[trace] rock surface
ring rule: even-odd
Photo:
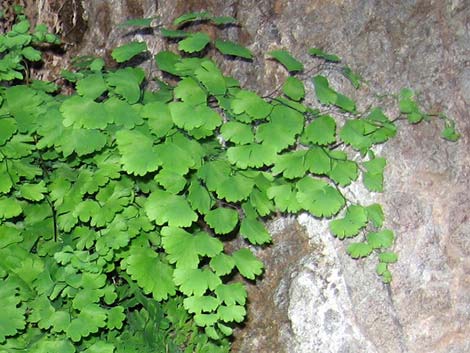
[[[227,36],[251,48],[258,55],[272,49],[287,48],[299,59],[308,62],[307,49],[316,46],[339,55],[368,80],[369,86],[355,95],[364,106],[372,102],[368,97],[377,92],[398,92],[401,87],[408,86],[417,90],[427,111],[444,111],[455,118],[463,138],[456,144],[439,139],[440,121],[412,126],[401,124],[397,138],[385,145],[381,153],[388,159],[385,194],[369,196],[357,189],[356,198],[365,203],[377,200],[383,203],[389,225],[397,235],[396,249],[401,258],[393,268],[394,280],[390,286],[383,285],[374,273],[375,261],[352,261],[345,253],[343,244],[330,236],[324,223],[303,215],[297,219],[280,219],[271,224],[276,244],[258,254],[266,260],[266,273],[259,285],[250,289],[250,319],[243,330],[238,331],[233,352],[280,353],[465,353],[470,351],[470,202],[470,7],[468,0],[404,0],[399,2],[374,0],[153,0],[106,0],[70,1],[48,0],[31,3],[29,9],[40,20],[63,30],[70,55],[87,54],[109,55],[111,49],[127,39],[115,25],[128,18],[158,15],[164,24],[188,10],[209,10],[219,15],[230,15],[239,18],[244,27],[230,29]],[[234,61],[224,67],[247,85],[263,93],[278,85],[287,74],[270,60],[256,60],[254,65]],[[143,36],[155,53],[165,45],[152,34]],[[351,88],[332,73],[331,77],[338,90],[351,94]],[[47,69],[52,72],[63,64],[56,57]],[[388,114],[397,114],[391,107]]]

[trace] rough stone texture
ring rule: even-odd
[[[250,286],[250,319],[243,330],[238,331],[234,346],[235,352],[324,353],[470,353],[470,232],[469,210],[470,202],[470,37],[470,3],[466,0],[403,0],[398,2],[374,0],[172,0],[100,0],[78,1],[41,0],[31,5],[38,18],[66,31],[68,55],[83,54],[109,55],[110,49],[127,39],[114,25],[130,17],[159,15],[163,24],[186,11],[208,9],[217,14],[236,16],[244,27],[229,29],[225,35],[246,45],[259,54],[272,49],[287,48],[300,59],[314,63],[305,50],[314,45],[339,55],[368,80],[369,86],[356,94],[363,107],[371,103],[371,94],[379,92],[397,92],[401,87],[410,86],[417,90],[427,111],[445,111],[457,121],[462,137],[458,143],[448,143],[439,138],[439,121],[413,126],[401,124],[398,136],[383,148],[382,154],[387,157],[386,192],[382,195],[368,195],[361,189],[353,190],[356,198],[365,203],[379,200],[384,204],[389,226],[395,230],[400,261],[393,268],[394,281],[391,286],[384,286],[374,273],[374,260],[354,261],[345,256],[344,246],[330,236],[324,223],[302,215],[297,222],[292,219],[278,220],[271,225],[275,235],[275,246],[258,253],[265,259],[267,271],[257,287]],[[247,85],[263,93],[271,91],[286,75],[284,69],[271,61],[256,59],[254,65],[233,60],[224,67]],[[351,94],[351,87],[332,71],[329,76],[339,90]],[[151,42],[149,46],[155,53],[166,45],[150,33],[140,36]],[[63,60],[56,57],[48,69],[61,66]],[[387,113],[397,114],[392,107]]]

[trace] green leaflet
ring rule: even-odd
[[[250,50],[234,42],[228,40],[224,40],[218,39],[215,42],[215,46],[222,54],[227,55],[235,56],[247,59],[249,60],[252,59],[252,54]]]
[[[130,104],[134,104],[140,99],[141,95],[141,90],[140,86],[145,76],[143,70],[139,68],[134,68],[128,67],[126,68],[117,70],[117,71],[108,73],[106,77],[106,81],[111,91],[115,93],[123,98]]]
[[[174,272],[173,278],[175,283],[183,293],[189,296],[193,295],[198,296],[202,296],[208,290],[213,290],[218,287],[222,283],[219,277],[209,270],[193,269],[181,268],[177,268]]]
[[[149,172],[156,170],[162,163],[157,154],[151,138],[137,131],[129,130],[120,130],[116,135],[116,140],[121,156],[121,160],[124,170],[131,174],[140,175],[144,175]]]
[[[305,95],[305,89],[304,85],[302,81],[295,77],[289,76],[286,80],[282,87],[283,93],[288,97],[296,101],[299,101],[303,99]]]
[[[371,160],[363,163],[363,164],[367,171],[363,173],[363,181],[364,185],[368,190],[378,192],[383,192],[383,178],[384,180],[383,174],[386,163],[386,159],[379,157]]]
[[[77,93],[84,97],[94,100],[99,97],[107,90],[107,86],[103,76],[101,73],[97,73],[85,77],[81,79],[76,82],[76,87]]]
[[[131,42],[120,46],[116,48],[112,51],[111,56],[119,63],[127,61],[147,50],[147,46],[145,42]]]
[[[341,61],[341,59],[337,56],[333,54],[329,54],[318,48],[310,48],[308,51],[309,54],[316,57],[323,59],[327,61],[334,62],[336,63]]]
[[[353,243],[348,246],[347,249],[348,254],[353,258],[356,259],[368,256],[370,255],[373,249],[368,243],[365,243],[362,242],[358,243]]]
[[[291,145],[295,142],[298,135],[302,132],[304,121],[302,114],[294,110],[284,106],[279,105],[274,107],[271,113],[269,122],[259,125],[256,134],[256,140],[263,143],[263,145],[270,146],[275,152],[279,152]]]
[[[249,115],[252,119],[263,119],[267,117],[271,112],[272,108],[270,104],[266,102],[255,93],[250,91],[244,90],[240,90],[235,94],[234,98],[231,102],[231,108],[235,114],[240,114],[245,113]]]
[[[199,68],[195,70],[195,75],[198,80],[202,83],[210,94],[215,95],[221,95],[225,94],[226,90],[226,83],[224,77],[214,62],[208,60],[203,62]]]
[[[415,99],[414,93],[410,88],[405,88],[400,91],[399,98],[399,104],[400,112],[406,114],[407,118],[410,123],[418,123],[425,118],[425,114],[421,112],[421,111]]]
[[[321,75],[316,75],[313,79],[316,95],[321,104],[328,105],[335,105],[343,110],[347,112],[354,112],[356,109],[355,102],[349,98],[337,92],[330,87],[327,78]]]
[[[366,226],[368,220],[367,215],[366,209],[361,206],[353,205],[347,208],[345,217],[343,218],[334,220],[330,222],[330,229],[332,234],[341,239],[352,237],[354,237],[358,234],[360,230]]]
[[[249,241],[252,245],[259,245],[271,242],[272,238],[268,231],[266,229],[263,223],[255,219],[249,218],[247,217],[242,220],[240,228],[240,234]]]
[[[304,131],[303,138],[306,142],[321,145],[328,145],[336,141],[336,124],[335,120],[331,117],[327,115],[323,115],[315,119],[306,127]]]
[[[209,226],[214,229],[214,232],[218,234],[225,234],[229,233],[233,231],[238,222],[238,212],[232,209],[219,207],[213,210],[207,212],[204,219]]]
[[[173,24],[176,25],[180,26],[186,23],[201,20],[208,20],[212,17],[209,12],[205,11],[200,11],[202,12],[194,12],[186,13],[178,17],[178,18],[174,19]]]
[[[158,258],[158,253],[149,248],[134,247],[136,248],[131,248],[130,256],[122,262],[122,266],[126,271],[139,285],[146,293],[151,293],[154,298],[159,301],[167,298],[175,294],[175,286],[172,279],[173,269],[168,265],[164,263]],[[158,274],[158,276],[153,275],[152,273]]]
[[[235,121],[231,121],[224,124],[221,128],[221,134],[223,138],[236,144],[251,144],[254,140],[254,134],[252,130],[252,125],[245,124]]]
[[[179,42],[178,49],[185,52],[190,53],[198,52],[204,49],[209,42],[210,42],[210,38],[207,34],[199,32],[191,34],[189,36]]]
[[[169,226],[182,227],[187,227],[197,220],[197,215],[191,208],[188,202],[184,197],[172,194],[162,190],[154,190],[143,206],[150,220],[154,221],[159,225],[169,224]]]
[[[6,281],[2,279],[0,283],[0,300],[3,310],[2,319],[0,319],[0,343],[5,342],[5,338],[16,334],[17,332],[25,327],[25,308],[17,308],[18,304],[21,302],[21,298],[17,294],[18,292],[16,286],[13,281],[9,280]]]
[[[273,58],[279,62],[290,72],[295,72],[302,71],[303,69],[303,64],[293,57],[288,51],[284,50],[274,50],[268,53],[268,55],[269,55]]]
[[[297,193],[297,199],[301,207],[318,217],[330,217],[339,212],[345,203],[345,199],[339,191],[324,181],[323,180],[309,177],[305,177],[296,183]]]
[[[263,269],[263,265],[261,261],[257,259],[255,255],[247,248],[243,248],[234,252],[231,257],[235,260],[235,265],[239,271],[241,275],[248,279],[255,279],[255,277],[261,274]]]
[[[213,257],[221,253],[223,249],[223,245],[218,239],[211,237],[206,232],[198,232],[195,236],[181,229],[172,227],[164,227],[161,232],[162,236],[162,244],[168,255],[167,258],[170,263],[175,263],[178,268],[197,268],[198,266],[200,257],[205,256]]]
[[[229,147],[227,151],[227,157],[230,162],[236,166],[241,169],[246,169],[249,167],[261,167],[264,165],[268,166],[272,164],[276,157],[276,153],[275,148],[269,145],[259,144],[249,144],[240,146]]]
[[[370,232],[367,236],[367,241],[374,249],[383,248],[387,248],[392,246],[394,241],[394,235],[392,231],[387,229],[379,232]]]

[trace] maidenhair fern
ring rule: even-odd
[[[188,32],[188,23],[206,21],[216,26],[236,22],[232,17],[215,17],[206,12],[185,14],[174,21],[174,28],[161,28],[162,36],[178,41],[179,54],[165,50],[154,55],[158,69],[172,76],[170,83],[161,83],[158,90],[143,90],[148,78],[143,70],[125,63],[148,50],[145,42],[132,42],[116,48],[111,55],[121,66],[107,70],[101,58],[78,61],[79,71],[63,71],[63,78],[75,87],[75,93],[65,97],[53,83],[25,80],[25,62],[40,60],[36,42],[57,43],[57,38],[40,25],[31,32],[29,22],[21,13],[11,32],[0,36],[0,262],[0,352],[227,352],[234,327],[246,319],[247,292],[241,278],[255,280],[263,271],[263,265],[251,248],[273,241],[263,222],[276,212],[297,214],[305,211],[318,218],[331,218],[330,231],[338,239],[357,238],[346,249],[353,259],[378,254],[377,272],[386,283],[392,280],[388,265],[398,260],[391,250],[394,240],[393,230],[383,229],[384,217],[380,204],[360,205],[347,200],[342,189],[360,180],[370,192],[382,191],[385,160],[375,155],[372,148],[396,135],[396,124],[379,108],[359,113],[353,100],[334,90],[325,75],[317,74],[312,79],[319,106],[306,105],[307,87],[297,74],[305,67],[285,49],[267,53],[290,72],[279,96],[261,97],[255,92],[242,88],[237,80],[224,75],[213,60],[201,54],[214,48],[222,54],[249,60],[254,56],[248,49],[227,40],[213,40],[204,32]],[[403,90],[398,98],[401,112],[413,124],[427,118],[410,90]],[[335,63],[356,88],[362,79],[348,67],[342,67],[338,57],[312,47],[310,55]],[[229,251],[224,242],[239,233],[248,246]],[[445,117],[444,137],[452,141],[458,138],[453,122]],[[126,21],[122,26],[151,26],[153,18]],[[346,122],[340,126],[333,117],[345,112]],[[351,151],[356,151],[362,157],[351,159]],[[326,106],[336,114],[321,113]]]

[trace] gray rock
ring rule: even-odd
[[[315,46],[339,55],[368,80],[368,85],[355,94],[348,84],[332,71],[330,77],[336,88],[357,98],[361,107],[382,102],[393,117],[398,111],[386,100],[373,99],[373,93],[397,93],[404,85],[416,89],[426,110],[435,112],[443,110],[455,119],[463,137],[457,144],[440,140],[440,121],[411,126],[402,123],[397,138],[384,146],[381,152],[388,160],[385,194],[371,196],[360,190],[353,190],[358,200],[367,203],[376,200],[383,203],[387,217],[387,226],[393,228],[397,237],[396,250],[401,258],[393,268],[394,280],[390,286],[383,285],[374,273],[375,260],[352,261],[345,253],[344,245],[329,235],[325,224],[303,214],[298,220],[279,220],[271,225],[275,235],[275,245],[258,253],[266,262],[267,271],[256,287],[250,285],[250,313],[245,329],[237,331],[234,347],[235,352],[350,353],[463,353],[470,352],[470,237],[470,140],[470,5],[467,0],[404,0],[400,2],[372,0],[244,0],[222,1],[183,0],[139,1],[110,0],[70,1],[65,5],[74,16],[50,19],[49,13],[60,1],[50,0],[35,4],[39,19],[70,30],[68,39],[69,55],[88,54],[109,55],[111,48],[127,39],[114,25],[129,17],[159,15],[163,24],[188,10],[207,9],[219,14],[236,16],[244,26],[230,29],[225,36],[248,46],[259,55],[273,49],[287,48],[312,69],[317,62],[305,53],[308,48]],[[285,70],[270,60],[255,60],[254,64],[235,61],[224,64],[224,68],[248,86],[262,93],[269,92],[286,78]],[[144,36],[155,53],[166,45],[149,34]],[[54,59],[47,69],[54,74]],[[56,58],[56,68],[63,64]]]

